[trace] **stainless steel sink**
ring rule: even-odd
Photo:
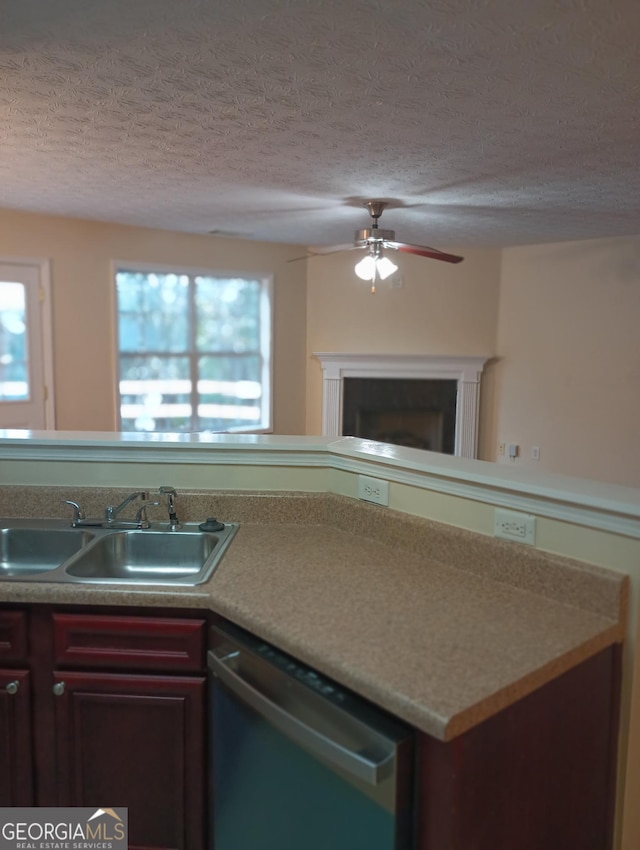
[[[113,582],[144,583],[197,584],[207,579],[218,561],[223,540],[220,534],[184,531],[131,530],[112,533],[102,538],[67,565],[64,571],[70,576],[87,580]]]
[[[108,528],[74,529],[56,520],[0,520],[0,580],[38,582],[132,584],[159,585],[197,585],[209,579],[237,530],[237,524],[227,523],[219,532],[200,531],[197,523],[187,523],[177,530],[169,530],[166,524],[145,529],[119,530]]]
[[[64,529],[7,527],[0,529],[0,577],[23,577],[50,571],[56,569],[94,539],[94,535],[90,532],[68,528]]]

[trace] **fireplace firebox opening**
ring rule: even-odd
[[[450,454],[455,454],[455,441],[457,386],[457,380],[378,378],[345,378],[343,382],[343,413],[342,434],[397,445]]]

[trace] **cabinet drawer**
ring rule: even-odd
[[[205,667],[205,639],[206,631],[204,619],[159,618],[154,617],[68,614],[53,614],[54,665],[58,667],[71,668],[83,668],[87,667],[114,670],[161,670],[169,672],[199,671]]]
[[[27,614],[23,611],[12,611],[0,610],[0,663],[17,662],[23,662],[26,658],[28,653],[27,630]]]

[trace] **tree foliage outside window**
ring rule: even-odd
[[[193,432],[266,431],[271,429],[271,287],[269,278],[146,270],[122,267],[116,273],[119,351],[119,395],[120,427],[122,431]]]
[[[0,401],[23,401],[29,399],[29,371],[27,355],[26,293],[24,284],[15,282],[3,281],[0,285]]]

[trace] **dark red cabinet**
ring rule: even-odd
[[[132,615],[107,615],[95,613],[57,613],[52,614],[53,638],[53,663],[56,668],[110,670],[138,670],[143,672],[182,673],[197,672],[205,668],[205,621],[201,618],[168,617]]]
[[[128,807],[129,847],[149,850],[205,850],[206,824],[206,618],[190,613],[163,617],[148,612],[34,606],[25,611],[7,607],[0,611],[0,806],[63,806]]]
[[[17,663],[24,663],[28,653],[27,631],[28,627],[28,616],[25,610],[0,610],[0,667]]]
[[[0,807],[30,806],[34,805],[33,785],[33,759],[31,733],[31,687],[29,670],[20,669],[0,669]]]
[[[126,806],[129,810],[129,848],[203,848],[204,824],[205,748],[203,744],[205,677],[191,677],[70,672],[58,672],[54,675],[56,740],[58,744],[57,773],[60,805],[81,806]]]
[[[609,850],[613,845],[621,647],[614,644],[456,738],[446,743],[424,735],[419,735],[417,774],[420,803],[417,810],[418,850]]]
[[[26,610],[0,610],[0,807],[29,806],[34,805],[33,756],[31,726],[32,713],[31,684],[28,638],[28,614]]]

